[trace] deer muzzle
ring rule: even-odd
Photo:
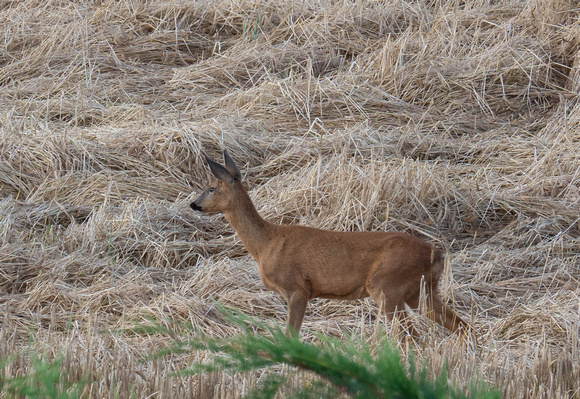
[[[195,211],[202,211],[202,207],[199,206],[194,202],[193,201],[190,205],[191,208]]]

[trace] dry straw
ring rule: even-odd
[[[579,396],[580,272],[580,56],[579,7],[573,0],[501,1],[316,1],[288,2],[275,0],[72,2],[0,1],[0,109],[0,356],[7,356],[31,345],[50,356],[63,353],[64,367],[76,375],[87,374],[101,383],[89,386],[83,397],[128,396],[170,398],[207,396],[237,397],[262,375],[167,378],[168,374],[192,360],[204,360],[204,353],[143,363],[140,359],[165,343],[167,337],[104,333],[153,318],[165,324],[169,318],[187,322],[216,337],[236,334],[214,309],[217,302],[283,325],[284,302],[262,286],[256,267],[224,219],[193,214],[187,204],[209,179],[201,155],[218,158],[225,146],[243,168],[252,199],[263,216],[277,223],[300,223],[340,230],[399,230],[426,238],[447,251],[449,263],[441,289],[457,311],[474,325],[479,345],[466,345],[417,316],[424,338],[414,352],[436,372],[446,365],[451,380],[466,388],[473,373],[502,388],[505,398],[563,398]],[[372,345],[390,328],[371,301],[341,302],[319,300],[308,306],[304,339],[314,341],[316,332],[338,337],[357,333]],[[19,375],[28,367],[25,358],[4,369],[5,375]],[[292,381],[299,386],[307,376],[298,373]]]

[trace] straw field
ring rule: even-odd
[[[301,223],[328,229],[402,231],[424,238],[448,252],[448,268],[441,286],[442,296],[474,327],[479,342],[466,344],[417,315],[416,322],[424,336],[413,350],[436,373],[446,366],[450,380],[467,389],[472,374],[501,389],[505,398],[580,398],[580,50],[580,7],[575,0],[388,0],[384,1],[184,0],[4,1],[0,1],[0,274],[0,358],[32,349],[48,356],[63,355],[63,367],[73,375],[87,375],[91,381],[83,397],[237,397],[260,379],[260,374],[169,377],[169,373],[204,354],[144,361],[144,357],[166,344],[168,337],[109,332],[149,320],[187,322],[216,337],[236,334],[215,309],[216,302],[283,326],[286,306],[280,296],[263,288],[256,266],[222,216],[196,215],[188,206],[209,180],[203,153],[221,161],[221,148],[227,148],[242,170],[258,212],[274,223]],[[371,300],[348,301],[315,300],[308,306],[302,338],[314,342],[318,333],[339,337],[355,334],[371,345],[392,330]],[[3,369],[4,376],[24,373],[29,357],[22,356]],[[297,372],[292,381],[299,386],[309,377]]]

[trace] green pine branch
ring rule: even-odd
[[[492,399],[500,397],[499,392],[474,382],[468,396],[460,390],[450,385],[444,371],[434,379],[427,378],[429,374],[425,365],[418,371],[412,357],[406,369],[396,348],[386,340],[373,350],[368,346],[353,338],[340,340],[319,335],[319,344],[303,342],[296,338],[288,336],[277,326],[273,327],[261,321],[221,309],[225,319],[242,329],[242,333],[230,338],[216,339],[190,328],[186,336],[174,336],[174,344],[158,353],[157,358],[168,354],[202,350],[213,354],[212,363],[194,363],[177,374],[197,374],[222,371],[233,373],[240,373],[280,365],[307,371],[319,377],[320,381],[305,390],[324,391],[329,396],[336,396],[345,393],[357,398],[433,398],[474,399],[479,398]],[[271,398],[286,388],[296,390],[289,385],[286,377],[271,373],[259,388],[247,394],[246,398]],[[305,393],[304,389],[293,394],[303,398]],[[254,333],[256,329],[261,333]]]

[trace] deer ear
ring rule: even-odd
[[[231,183],[234,181],[234,178],[230,172],[225,168],[221,165],[214,161],[206,155],[206,160],[212,172],[216,178],[222,181],[228,182]]]
[[[224,157],[225,167],[231,174],[234,178],[235,179],[240,181],[242,180],[242,176],[234,161],[229,155],[228,151],[225,148],[223,152]]]

